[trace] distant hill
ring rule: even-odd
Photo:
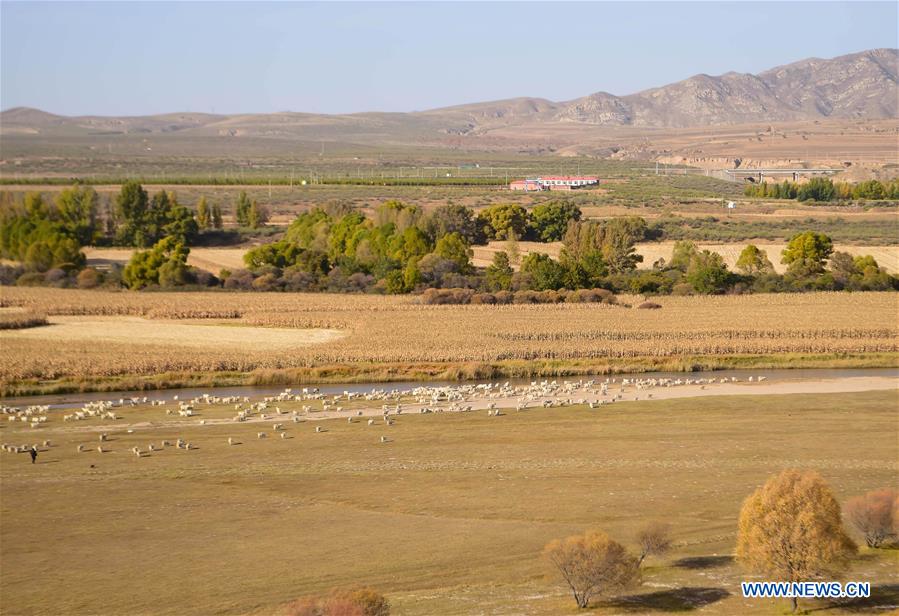
[[[895,49],[876,49],[829,59],[812,58],[768,70],[757,75],[732,73],[716,76],[701,74],[672,84],[624,96],[600,92],[570,101],[557,102],[536,98],[520,98],[406,113],[364,113],[337,115],[294,113],[227,115],[180,113],[138,117],[60,116],[29,108],[15,108],[0,113],[0,134],[58,136],[179,133],[187,136],[266,137],[310,140],[331,139],[364,143],[426,143],[454,136],[483,136],[494,130],[521,127],[522,133],[537,128],[542,139],[551,139],[555,130],[569,135],[571,126],[654,128],[684,128],[770,122],[789,122],[825,119],[891,119],[899,117],[899,69],[899,52]]]

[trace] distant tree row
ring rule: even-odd
[[[776,199],[796,199],[800,201],[808,201],[827,202],[839,200],[876,200],[899,199],[899,178],[885,183],[875,179],[852,184],[847,182],[834,182],[829,178],[815,177],[804,183],[793,182],[786,180],[780,183],[770,183],[762,182],[755,184],[747,184],[744,190],[744,195],[750,197]]]

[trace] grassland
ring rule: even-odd
[[[161,407],[125,408],[119,421],[76,428],[55,418],[37,430],[3,421],[0,430],[3,443],[51,439],[32,466],[26,454],[3,453],[0,543],[4,565],[0,573],[5,614],[277,614],[286,601],[307,593],[368,583],[386,592],[398,615],[575,614],[570,597],[539,556],[548,539],[598,526],[632,547],[635,531],[648,521],[667,520],[673,524],[676,545],[670,556],[647,561],[643,587],[599,603],[591,613],[610,614],[700,610],[713,614],[771,614],[786,610],[786,604],[741,599],[738,584],[745,576],[731,558],[740,501],[770,475],[791,466],[818,470],[841,499],[895,483],[898,455],[896,390],[853,394],[737,396],[619,403],[598,412],[581,407],[533,410],[492,418],[483,413],[402,416],[389,428],[390,444],[377,442],[386,429],[326,420],[327,431],[317,435],[309,424],[290,425],[288,439],[255,439],[256,426],[236,423],[201,425],[196,421],[167,424]],[[847,577],[872,582],[874,597],[865,603],[805,602],[828,615],[885,610],[899,605],[896,551],[862,551]],[[129,448],[183,436],[198,447],[190,451],[170,449],[137,459]],[[110,432],[106,453],[76,453],[76,444],[96,445],[99,430]],[[228,406],[200,410],[204,419],[234,414]],[[243,445],[228,447],[229,435]]]
[[[662,369],[683,370],[757,366],[776,367],[895,366],[897,355],[897,296],[893,293],[835,293],[659,298],[662,310],[638,310],[625,301],[620,306],[578,304],[485,306],[425,306],[408,297],[205,292],[201,293],[134,293],[5,287],[0,298],[5,306],[31,309],[47,315],[51,325],[0,336],[6,356],[0,371],[4,394],[87,389],[123,389],[190,384],[279,383],[581,374]],[[68,329],[89,322],[100,337],[96,324],[98,315],[122,320],[140,316],[152,323],[199,326],[340,330],[344,335],[315,345],[263,349],[250,343],[237,351],[217,345],[214,335],[201,338],[209,343],[188,348],[149,340],[136,330],[132,340],[69,340],[64,346],[54,345],[55,331],[64,320]]]

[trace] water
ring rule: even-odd
[[[176,394],[182,401],[205,394],[221,396],[245,396],[255,399],[278,394],[289,387],[296,392],[301,389],[317,387],[322,394],[336,394],[345,392],[368,392],[373,389],[406,390],[424,386],[447,386],[464,384],[458,381],[402,381],[392,382],[334,384],[298,384],[293,386],[265,386],[199,387],[160,390],[77,393],[9,398],[2,399],[3,404],[10,406],[46,405],[55,409],[80,408],[85,402],[101,400],[115,400],[134,397],[171,400]],[[765,376],[768,383],[807,380],[828,380],[863,377],[887,377],[899,379],[899,369],[887,368],[883,369],[785,369],[763,370],[726,370],[696,373],[672,372],[651,372],[647,373],[548,378],[502,379],[465,382],[470,384],[510,382],[514,385],[527,384],[533,381],[554,380],[559,382],[594,378],[598,380],[630,378],[736,378],[744,382],[749,377]]]

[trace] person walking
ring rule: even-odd
[[[36,446],[33,445],[31,449],[30,450],[30,454],[32,462],[32,464],[35,464],[38,453]]]

